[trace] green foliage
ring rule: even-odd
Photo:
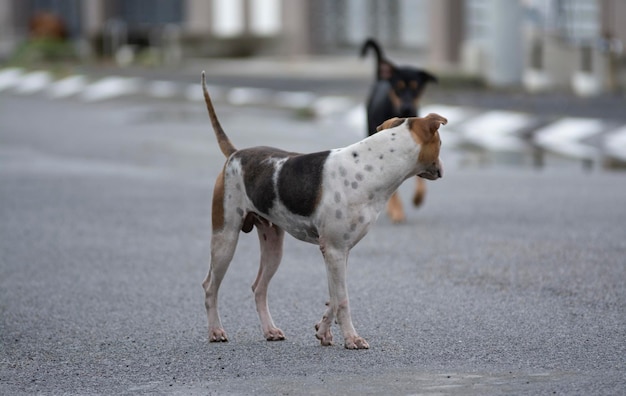
[[[76,53],[74,47],[70,41],[48,38],[39,38],[26,41],[18,47],[9,60],[9,65],[30,68],[46,66],[74,61],[77,59]]]

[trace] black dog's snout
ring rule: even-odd
[[[405,105],[401,107],[399,113],[399,117],[403,118],[410,117],[414,117],[416,113],[416,109],[414,107]]]

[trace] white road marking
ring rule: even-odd
[[[256,105],[271,104],[273,94],[272,90],[260,88],[239,87],[235,88],[232,88],[227,95],[228,102],[234,105]]]
[[[518,152],[528,149],[527,143],[519,136],[516,133],[527,127],[533,122],[534,118],[528,114],[496,110],[486,112],[478,116],[473,118],[456,128],[460,131],[463,139],[470,143],[489,150],[498,151],[509,151]]]
[[[22,75],[14,88],[14,92],[21,94],[32,94],[40,91],[44,89],[52,83],[52,77],[51,73],[44,71],[36,71]]]
[[[163,98],[161,99],[176,97],[179,93],[179,89],[178,85],[174,82],[168,81],[153,81],[148,84],[146,91],[149,95],[156,98]]]
[[[100,101],[114,98],[139,92],[141,83],[140,78],[128,78],[115,76],[111,76],[89,85],[85,89],[81,95],[82,99],[88,102]]]
[[[325,97],[320,97],[315,100],[312,106],[315,114],[320,117],[324,117],[329,116],[333,114],[342,113],[346,112],[350,108],[354,106],[354,102],[350,98],[339,96],[323,96]]]
[[[618,159],[622,161],[626,161],[626,125],[625,125],[608,133],[604,140],[604,148],[607,155],[614,158]]]
[[[596,148],[580,142],[581,140],[602,132],[605,128],[604,124],[600,119],[577,118],[568,117],[559,120],[551,124],[537,130],[534,135],[534,141],[543,148],[565,156],[583,159],[595,159],[600,151]]]
[[[0,70],[0,92],[4,90],[9,89],[15,86],[19,81],[24,72],[18,68],[9,68],[7,69]]]
[[[74,75],[55,82],[49,87],[47,92],[49,97],[55,99],[61,98],[65,98],[80,93],[87,85],[87,80],[84,76],[80,75]]]
[[[277,92],[274,96],[274,104],[280,107],[295,109],[300,109],[310,107],[316,99],[316,95],[311,92],[294,92],[283,91]]]

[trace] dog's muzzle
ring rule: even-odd
[[[399,114],[398,115],[400,118],[415,117],[416,111],[416,107],[412,106],[403,105],[399,110]]]
[[[443,175],[443,167],[441,162],[442,161],[438,160],[430,166],[423,170],[417,173],[417,176],[430,180],[435,180],[441,178]]]

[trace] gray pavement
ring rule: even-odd
[[[349,283],[355,326],[372,345],[369,351],[346,351],[342,346],[320,347],[312,330],[323,311],[327,290],[323,261],[317,247],[287,238],[283,263],[270,288],[270,302],[275,320],[288,336],[286,342],[264,342],[249,289],[257,270],[258,246],[255,235],[243,235],[221,292],[223,321],[232,341],[224,344],[208,344],[201,283],[208,267],[211,186],[223,162],[201,103],[174,103],[135,98],[89,104],[9,94],[0,97],[0,394],[457,394],[622,394],[626,386],[626,238],[626,185],[623,174],[596,170],[584,173],[576,163],[556,162],[539,172],[527,167],[485,165],[468,161],[465,153],[446,148],[443,127],[445,178],[429,184],[426,203],[420,210],[408,209],[408,223],[395,227],[383,215],[367,237],[351,252]],[[360,138],[345,125],[327,120],[304,121],[281,109],[219,106],[222,123],[238,148],[263,143],[301,152],[343,146]],[[405,182],[400,191],[407,203],[411,185]]]

